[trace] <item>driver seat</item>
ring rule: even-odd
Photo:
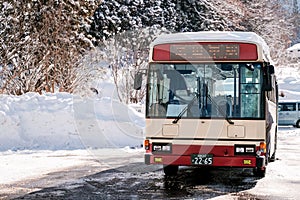
[[[181,96],[180,94],[186,93],[186,96],[188,96],[188,93],[187,86],[186,82],[184,78],[178,71],[174,70],[167,70],[164,72],[170,80],[169,96],[169,100],[171,103],[174,99],[175,94]]]

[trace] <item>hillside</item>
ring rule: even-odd
[[[281,7],[280,0],[271,1],[257,0],[246,1],[242,0],[184,0],[180,1],[170,0],[151,1],[147,0],[105,0],[101,2],[97,0],[87,1],[82,0],[44,1],[40,0],[29,2],[3,0],[1,4],[0,23],[1,27],[0,36],[0,78],[0,93],[19,95],[29,92],[36,92],[41,93],[62,91],[72,93],[79,91],[83,93],[94,87],[96,82],[105,77],[104,73],[111,72],[118,89],[120,99],[126,98],[126,104],[131,98],[140,99],[141,94],[136,94],[132,89],[132,76],[138,70],[146,66],[149,43],[159,34],[165,32],[205,31],[207,30],[226,31],[230,30],[239,31],[254,31],[263,37],[269,45],[275,63],[281,65],[286,63],[285,49],[294,36],[295,28],[291,14]]]

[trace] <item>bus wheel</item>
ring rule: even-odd
[[[299,128],[300,128],[300,121],[299,119],[296,123],[296,127]]]
[[[260,178],[265,177],[266,171],[265,167],[264,169],[258,168],[254,168],[253,171],[254,176],[258,177],[262,177]]]
[[[276,159],[276,153],[274,152],[270,158],[269,162],[274,162]]]
[[[165,165],[163,168],[164,172],[166,176],[175,176],[177,174],[178,170],[179,167],[175,165]]]

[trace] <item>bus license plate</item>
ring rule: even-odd
[[[212,165],[213,163],[213,155],[211,154],[192,154],[191,157],[191,161],[193,165]]]

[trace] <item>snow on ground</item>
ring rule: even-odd
[[[271,200],[276,199],[280,200],[287,199],[292,200],[299,199],[299,190],[300,176],[299,172],[300,168],[299,163],[300,147],[299,149],[300,135],[300,129],[289,126],[280,126],[278,130],[278,148],[276,154],[276,161],[268,164],[267,168],[266,177],[256,180],[256,184],[253,188],[241,192],[246,196],[241,195],[242,198],[237,198],[237,194],[233,193],[234,194],[222,195],[211,199],[218,200],[226,200],[249,199],[255,199],[249,197],[245,194],[249,194],[255,197],[259,197],[256,199],[262,199]]]
[[[300,142],[300,130],[292,127],[279,127],[278,138],[279,142],[278,146],[278,150],[276,156],[279,159],[268,165],[266,177],[257,182],[257,185],[252,189],[249,192],[254,194],[271,196],[275,199],[294,199],[299,198],[299,190],[300,176],[299,169],[300,171],[299,160],[300,150],[299,146]]]
[[[0,184],[7,184],[27,179],[28,178],[32,179],[42,175],[54,171],[52,170],[62,169],[78,165],[82,165],[86,163],[91,157],[88,151],[84,150],[60,150],[56,151],[42,150],[25,150],[13,152],[11,151],[0,152],[0,170],[1,168]]]
[[[102,162],[102,157],[108,158],[114,151],[123,154],[128,154],[141,151],[141,146],[143,139],[144,115],[138,112],[133,108],[120,103],[111,96],[106,94],[114,87],[109,83],[105,83],[106,88],[103,92],[102,97],[96,96],[89,98],[84,98],[66,93],[46,94],[41,95],[34,93],[28,93],[21,96],[0,95],[0,184],[6,184],[31,178],[70,167],[75,166],[89,164],[94,160],[96,165],[108,165]]]
[[[135,149],[128,147],[122,148],[112,148],[90,149],[66,150],[32,150],[8,151],[0,152],[0,195],[2,190],[1,184],[6,185],[11,184],[29,179],[33,179],[40,178],[48,174],[53,172],[67,170],[71,167],[73,169],[77,167],[88,166],[91,170],[94,165],[97,169],[97,172],[109,169],[114,168],[134,162],[141,162],[143,150],[140,148]],[[70,181],[73,178],[69,178]],[[86,173],[89,174],[88,170]]]

